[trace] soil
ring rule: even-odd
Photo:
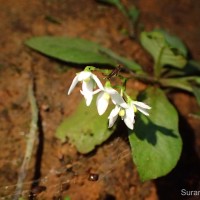
[[[192,118],[190,114],[196,112],[199,108],[194,98],[189,94],[181,92],[171,94],[170,99],[178,108],[180,119],[180,131],[184,144],[181,158],[175,169],[168,175],[153,181],[141,182],[136,169],[132,162],[126,133],[117,132],[106,142],[91,153],[86,155],[80,155],[72,145],[68,143],[63,144],[55,138],[55,131],[62,120],[73,112],[80,100],[79,95],[74,92],[70,97],[65,94],[76,72],[85,66],[74,66],[51,59],[33,51],[23,44],[30,37],[47,35],[80,37],[94,41],[112,49],[120,54],[133,59],[148,69],[152,64],[151,60],[139,45],[125,34],[122,30],[129,30],[128,20],[115,8],[98,2],[94,0],[81,0],[77,1],[71,0],[32,0],[28,1],[22,0],[15,1],[9,0],[0,0],[0,16],[1,20],[0,31],[0,120],[0,199],[12,199],[16,186],[19,171],[24,157],[26,142],[30,128],[31,114],[28,96],[28,85],[35,79],[35,93],[40,113],[40,126],[38,138],[31,161],[22,194],[23,199],[63,199],[68,196],[72,200],[127,200],[186,199],[199,199],[199,196],[182,197],[179,192],[182,188],[194,190],[200,190],[200,164],[199,160],[200,152],[200,119]],[[155,28],[163,28],[183,39],[190,51],[190,57],[200,61],[200,46],[198,42],[200,33],[200,1],[190,0],[179,0],[175,1],[165,0],[139,0],[124,0],[125,5],[135,5],[141,10],[140,24],[144,25],[146,30],[151,30]],[[143,87],[138,83],[133,82],[130,87]]]

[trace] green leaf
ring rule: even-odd
[[[188,76],[188,77],[172,78],[163,78],[158,81],[160,82],[162,86],[167,87],[172,87],[188,91],[189,92],[195,92],[193,91],[195,86],[199,86],[200,86],[200,77],[198,76]],[[200,87],[196,87],[198,88]]]
[[[200,86],[200,76],[187,76],[189,77],[184,77],[187,81],[191,83],[191,85],[196,86]]]
[[[92,104],[88,107],[86,106],[85,101],[83,99],[73,114],[65,119],[63,121],[59,126],[56,131],[56,137],[60,139],[63,142],[65,142],[67,137],[69,138],[70,142],[74,144],[79,152],[82,153],[88,153],[92,151],[95,147],[96,145],[100,145],[101,144],[110,137],[110,136],[113,132],[115,128],[109,129],[108,128],[108,115],[112,108],[108,108],[105,114],[101,116],[98,115],[96,107],[96,102],[94,98]]]
[[[191,84],[189,83],[187,78],[165,78],[167,79],[162,78],[161,80],[160,78],[160,82],[163,87],[170,87],[179,89],[184,90],[190,92],[194,91],[193,90]]]
[[[200,105],[200,77],[198,76],[188,76],[190,77],[174,78],[167,78],[165,79],[163,78],[159,80],[160,84],[164,87],[170,87],[185,90],[185,91],[193,93],[196,99],[198,104]]]
[[[182,148],[182,141],[179,134],[178,127],[178,117],[177,112],[168,100],[162,90],[155,88],[148,88],[144,96],[148,97],[145,101],[152,107],[149,118],[141,114],[136,116],[136,121],[134,130],[130,132],[129,136],[129,140],[131,145],[133,159],[137,167],[140,177],[144,181],[157,178],[165,175],[169,173],[176,165],[178,160],[179,160]]]
[[[185,57],[182,53],[183,52],[179,50],[176,45],[172,46],[172,42],[170,40],[170,44],[169,42],[165,37],[165,35],[158,31],[154,31],[150,32],[142,32],[141,35],[141,42],[143,46],[153,57],[155,64],[156,65],[160,65],[158,66],[162,67],[165,65],[171,65],[178,68],[183,68],[185,65],[187,61]]]
[[[70,200],[70,197],[66,196],[65,198],[64,196],[64,200]]]
[[[169,67],[162,71],[163,74],[162,77],[175,77],[188,76],[197,75],[199,74],[200,76],[200,63],[194,60],[188,60],[187,64],[185,65],[183,69],[171,68]]]
[[[163,78],[158,81],[160,82],[162,86],[169,87],[173,87],[186,90],[186,91],[191,92],[193,91],[193,86],[200,86],[200,76],[186,76],[186,77],[170,78]]]
[[[96,43],[86,40],[78,38],[56,37],[42,36],[44,37],[38,37],[32,38],[26,41],[26,45],[27,45],[35,50],[40,52],[46,55],[63,61],[81,64],[109,64],[115,66],[120,63],[125,65],[132,70],[141,70],[141,67],[136,63],[135,62],[122,57],[116,54],[109,49],[103,47]]]
[[[159,29],[157,29],[155,30],[163,34],[165,38],[165,39],[170,46],[174,48],[178,49],[181,54],[186,57],[187,55],[187,49],[185,45],[181,40],[181,39],[173,35],[171,35],[167,32],[165,30]]]
[[[135,62],[136,61],[130,60],[128,59],[118,55],[111,50],[109,49],[103,48],[105,49],[102,49],[99,51],[111,58],[117,61],[117,62],[122,64],[125,65],[125,66],[133,71],[141,71],[141,66]]]
[[[103,47],[93,42],[88,41],[83,39],[78,38],[56,37],[44,36],[42,37],[38,37],[32,38],[26,41],[26,45],[46,55],[63,61],[81,64],[87,64],[91,63],[106,64],[116,65],[117,64],[114,60],[103,54],[98,51]]]

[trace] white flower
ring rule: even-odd
[[[93,89],[94,89],[96,84],[102,90],[104,89],[103,86],[97,76],[92,73],[93,72],[87,71],[83,71],[79,73],[77,73],[77,74],[75,78],[74,78],[70,87],[68,91],[68,95],[69,95],[77,84],[77,83],[81,81],[82,83],[82,90],[80,91],[82,95],[83,95],[86,100],[86,105],[88,106],[90,105],[93,98],[94,92],[93,94]]]
[[[132,106],[128,104],[127,103],[127,107],[126,108],[120,107],[122,106],[116,105],[115,107],[111,112],[108,118],[109,120],[109,128],[111,128],[117,119],[118,115],[121,116],[121,119],[124,120],[125,123],[128,128],[133,130],[133,127],[135,120],[134,121],[135,113]]]
[[[111,128],[114,124],[117,119],[118,115],[120,111],[120,106],[116,105],[115,107],[111,112],[108,118],[109,120],[109,124],[108,128]]]
[[[124,121],[126,125],[129,129],[133,130],[135,121],[134,116],[135,118],[135,112],[138,110],[144,114],[148,116],[149,115],[147,111],[148,110],[152,108],[150,107],[144,103],[136,101],[131,101],[133,100],[128,99],[128,102],[126,107],[118,105],[116,105],[114,109],[111,112],[108,118],[109,120],[109,128],[111,128],[117,119],[118,115],[121,116],[121,119],[124,120]]]
[[[133,106],[129,106],[129,107],[125,109],[121,109],[119,113],[119,117],[120,115],[123,121],[124,119],[124,122],[129,129],[133,130],[135,121],[134,117],[135,119],[135,113],[132,107]]]
[[[97,98],[96,105],[97,103],[97,108],[99,115],[105,114],[104,113],[106,110],[108,106],[110,98],[111,98],[112,102],[116,105],[121,105],[122,107],[126,107],[126,103],[120,94],[114,89],[110,87],[105,87],[104,90],[97,90],[96,94],[98,92],[100,92]]]
[[[135,109],[135,112],[138,110],[142,113],[147,116],[149,116],[149,113],[146,111],[152,108],[146,104],[142,102],[136,101],[132,101],[130,102],[133,107],[135,107],[134,111]]]

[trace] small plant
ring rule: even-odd
[[[200,64],[187,58],[187,49],[180,39],[162,30],[155,30],[150,32],[142,32],[140,35],[140,42],[144,48],[150,53],[154,61],[152,74],[148,74],[141,66],[132,60],[127,59],[100,45],[93,42],[78,38],[50,37],[38,37],[30,39],[26,43],[28,46],[42,53],[60,60],[70,62],[86,65],[83,71],[76,74],[68,91],[69,95],[80,81],[82,84],[81,93],[85,100],[81,102],[74,113],[69,117],[65,119],[57,129],[56,136],[63,141],[68,137],[81,153],[87,153],[93,150],[96,146],[101,144],[110,137],[117,127],[117,119],[121,117],[127,128],[128,136],[131,148],[133,161],[137,167],[140,176],[143,181],[163,176],[170,172],[176,165],[180,157],[182,146],[182,141],[179,133],[178,124],[178,115],[176,110],[168,99],[166,94],[173,89],[177,89],[184,90],[194,94],[199,103],[200,96],[199,92],[200,80]],[[131,91],[131,95],[127,93],[127,82],[132,79],[146,83],[146,88],[143,92],[135,91]],[[113,70],[102,68],[97,68],[94,63],[107,66],[108,64],[114,67]],[[114,85],[112,81],[113,76],[118,77],[121,81],[121,85]],[[126,74],[122,76],[119,64],[132,73]],[[101,80],[95,73],[99,71],[107,77]]]
[[[95,74],[91,73],[96,70],[104,72],[100,69],[92,66],[87,66],[82,72],[78,73],[73,80],[68,92],[70,94],[78,82],[82,82],[82,88],[81,93],[84,97],[86,101],[86,105],[88,106],[92,103],[93,95],[98,94],[96,102],[98,113],[99,115],[103,115],[107,109],[109,104],[110,98],[115,107],[111,112],[109,116],[108,115],[109,123],[108,128],[112,128],[119,115],[129,129],[133,130],[133,128],[135,121],[135,114],[138,110],[145,115],[149,116],[147,110],[151,109],[149,106],[141,102],[135,101],[126,93],[126,87],[125,83],[127,82],[127,78],[119,76],[122,80],[123,84],[116,87],[120,88],[120,93],[111,86],[110,80],[106,80],[105,86],[103,86],[101,82]],[[107,79],[111,79],[112,76],[116,75],[116,69],[109,73]],[[98,89],[94,91],[95,85],[97,85]]]

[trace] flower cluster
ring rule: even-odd
[[[123,91],[121,95],[117,90],[116,90],[112,88],[109,81],[107,81],[104,87],[98,77],[94,74],[86,67],[87,68],[83,71],[77,74],[73,80],[68,92],[68,96],[72,91],[74,89],[78,82],[82,82],[82,90],[80,90],[81,93],[84,97],[86,101],[86,105],[88,106],[91,104],[94,94],[98,94],[96,102],[98,113],[99,115],[103,115],[105,112],[109,104],[109,100],[112,99],[111,100],[115,106],[108,117],[109,121],[109,126],[107,127],[111,128],[114,124],[118,117],[119,115],[128,128],[133,130],[135,121],[135,114],[137,110],[148,116],[148,110],[152,108],[142,102],[134,101],[127,95],[126,94],[127,100],[125,101],[123,97]],[[98,89],[94,90],[97,85]]]

